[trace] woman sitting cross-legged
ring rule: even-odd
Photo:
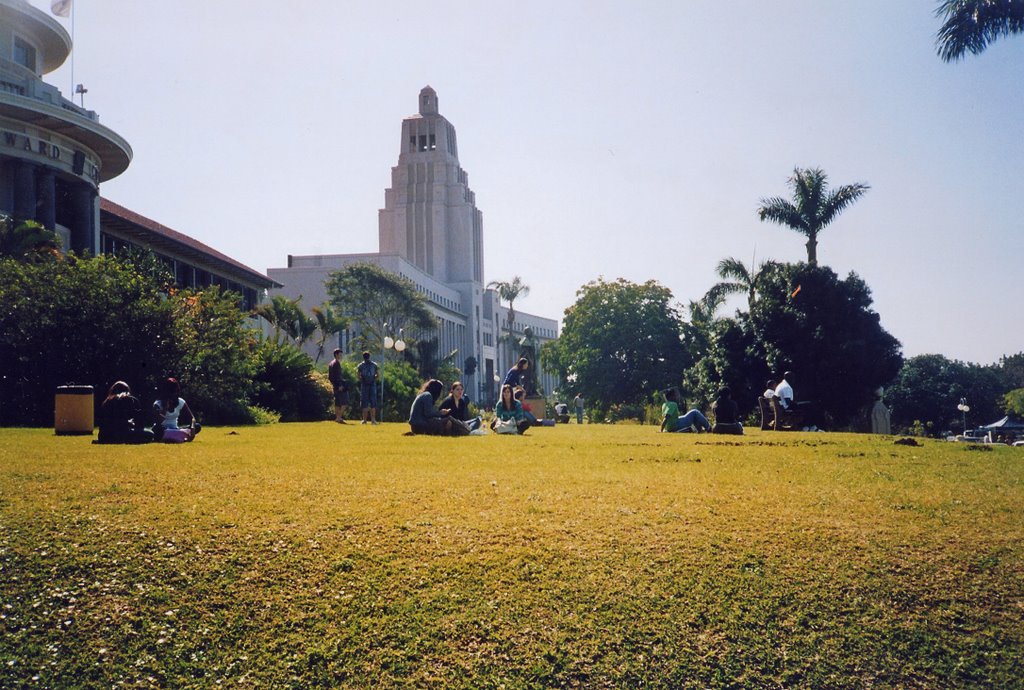
[[[153,432],[157,440],[167,443],[180,443],[192,441],[201,429],[186,401],[180,397],[180,387],[176,378],[168,378],[161,384],[158,398],[154,403],[153,408],[158,421],[154,427]],[[187,423],[186,427],[180,426]]]
[[[443,383],[436,379],[430,379],[423,384],[410,409],[409,422],[412,433],[428,435],[465,435],[469,433],[469,428],[462,422],[452,417],[448,410],[437,410],[434,403],[441,395],[443,391]]]
[[[712,428],[705,416],[698,409],[692,409],[680,417],[676,391],[674,388],[664,391],[665,401],[662,408],[663,418],[660,431],[669,432],[689,432],[695,428],[702,433],[708,431]]]
[[[495,407],[495,418],[491,424],[492,430],[499,431],[498,426],[514,424],[518,434],[523,434],[529,428],[530,424],[526,417],[521,404],[514,397],[512,386],[504,383],[501,388],[501,396]]]
[[[465,423],[470,430],[475,430],[481,426],[481,420],[480,416],[470,417],[469,400],[464,394],[464,386],[460,381],[456,381],[451,386],[449,395],[442,400],[438,408],[443,412],[447,410],[451,417]]]

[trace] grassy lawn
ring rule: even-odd
[[[527,436],[444,439],[403,436],[405,425],[343,426],[330,423],[206,429],[195,443],[183,446],[98,446],[46,430],[0,429],[0,687],[424,687],[473,688],[1022,687],[1024,681],[1024,448],[974,449],[927,440],[922,447],[896,446],[890,438],[854,435],[750,432],[744,437],[659,434],[649,426],[570,426],[533,430]]]

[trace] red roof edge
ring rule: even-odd
[[[101,212],[106,212],[120,219],[192,249],[208,255],[233,267],[242,272],[248,274],[250,278],[259,283],[264,283],[268,288],[275,287],[283,287],[280,283],[203,243],[189,236],[174,230],[124,207],[101,196],[100,203]]]

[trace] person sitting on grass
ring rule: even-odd
[[[495,407],[494,411],[495,417],[491,424],[491,428],[493,431],[499,422],[507,423],[511,420],[515,423],[518,434],[524,434],[531,424],[526,418],[522,406],[514,397],[512,385],[504,384],[501,388],[500,398]]]
[[[153,408],[158,421],[153,429],[155,438],[166,443],[176,443],[191,442],[200,431],[201,427],[184,399],[180,397],[180,387],[176,378],[168,378],[161,384],[158,398],[154,403]],[[184,428],[179,425],[187,421],[188,426]]]
[[[151,442],[154,438],[153,433],[137,421],[142,417],[142,408],[138,399],[132,395],[129,385],[123,381],[117,381],[109,388],[107,396],[100,406],[98,444],[139,444]]]
[[[526,402],[526,392],[522,387],[514,388],[514,399],[519,402],[523,410],[525,418],[531,427],[539,424],[537,417],[532,413],[532,406]]]
[[[661,432],[688,432],[692,431],[705,432],[711,430],[711,425],[703,414],[698,409],[692,409],[680,417],[676,391],[673,387],[664,391],[665,402],[662,407],[663,419],[661,426]]]
[[[470,430],[475,430],[480,427],[482,421],[479,416],[471,417],[469,409],[469,400],[464,394],[464,386],[460,381],[456,381],[451,386],[449,395],[441,401],[439,408],[442,412],[447,411],[452,418],[465,423]]]
[[[731,390],[726,385],[719,390],[719,396],[712,405],[712,410],[715,416],[715,423],[711,430],[714,433],[743,435],[743,428],[738,418],[738,405],[731,397]]]
[[[430,379],[424,383],[412,404],[408,420],[413,434],[449,436],[447,435],[465,435],[469,433],[469,428],[462,422],[450,416],[449,410],[438,411],[435,406],[435,402],[441,395],[443,391],[443,383],[436,379]]]

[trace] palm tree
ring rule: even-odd
[[[793,201],[776,197],[762,200],[757,213],[762,221],[767,220],[790,227],[809,238],[806,244],[809,265],[817,265],[816,251],[818,234],[840,214],[846,207],[859,198],[871,187],[865,183],[848,184],[829,191],[826,174],[819,168],[805,169],[796,168],[788,181],[794,191]]]
[[[767,270],[773,269],[780,265],[776,262],[769,260],[761,263],[753,273],[739,259],[728,257],[719,262],[716,268],[717,273],[723,280],[712,287],[705,297],[705,302],[709,304],[713,303],[717,306],[725,296],[733,294],[747,293],[748,309],[756,302],[756,291],[758,283]]]
[[[976,56],[984,51],[991,42],[999,38],[1024,32],[1024,0],[942,0],[935,13],[945,20],[937,35],[938,54],[943,61],[950,62],[961,59],[967,51]]]
[[[0,216],[0,257],[35,262],[50,258],[59,258],[62,245],[60,236],[35,221],[24,221],[15,226],[13,220],[8,216]]]
[[[329,337],[340,332],[348,326],[349,320],[342,316],[336,315],[333,309],[329,303],[325,303],[319,307],[313,307],[311,311],[316,322],[320,335],[317,340],[318,351],[314,363],[318,363],[320,358],[323,354],[326,342]]]
[[[515,319],[514,302],[517,298],[528,296],[531,287],[522,282],[521,276],[514,276],[511,282],[503,281],[493,281],[487,284],[487,288],[495,290],[500,300],[503,300],[509,303],[508,314],[508,323],[509,337],[513,339],[513,327]]]
[[[274,329],[274,341],[279,341],[282,332],[297,342],[299,346],[313,333],[316,327],[316,322],[303,313],[300,304],[301,296],[293,300],[281,295],[274,295],[269,302],[258,305],[253,311],[253,315],[264,318]]]

